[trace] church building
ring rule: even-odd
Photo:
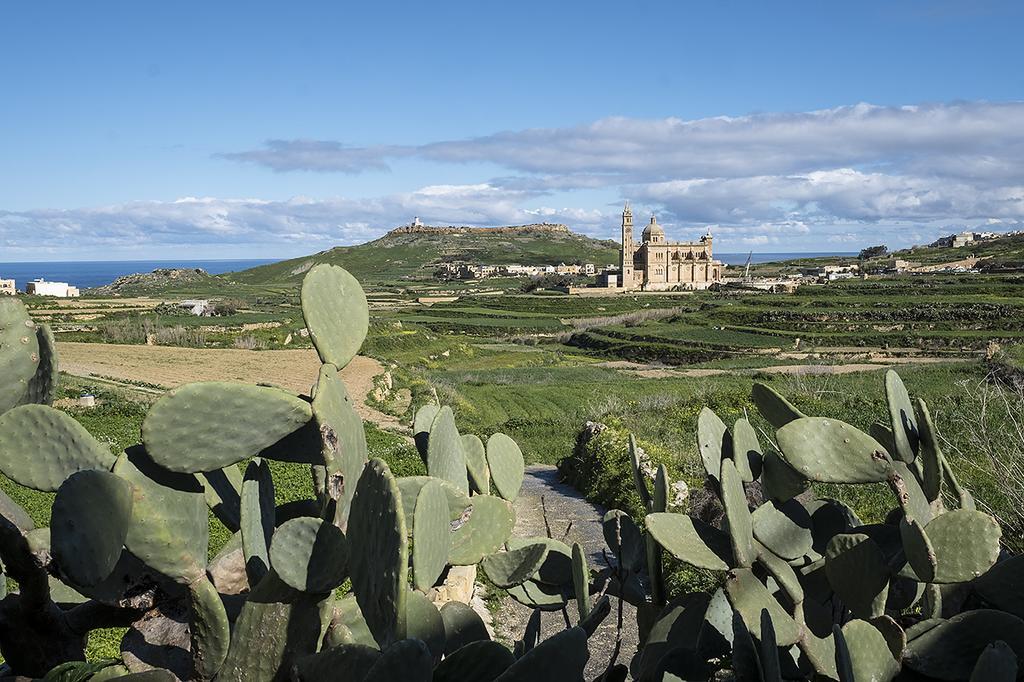
[[[627,290],[656,291],[665,291],[677,289],[705,289],[713,284],[721,282],[724,265],[712,257],[712,237],[710,230],[696,242],[667,242],[664,230],[657,222],[656,217],[652,216],[649,224],[644,227],[639,244],[634,240],[632,211],[627,201],[622,216],[621,250],[620,255],[620,287]]]

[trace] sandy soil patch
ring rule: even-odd
[[[172,388],[189,382],[213,380],[240,381],[250,383],[263,382],[279,386],[295,393],[307,393],[318,374],[320,362],[316,352],[310,349],[255,351],[232,349],[199,349],[158,346],[57,342],[61,370],[77,376],[95,376],[140,381]],[[357,356],[341,373],[361,417],[388,428],[400,428],[404,426],[397,418],[381,413],[364,402],[372,390],[374,377],[384,372],[384,367],[375,359]]]

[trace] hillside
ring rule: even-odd
[[[364,283],[392,282],[405,279],[428,279],[440,263],[459,261],[487,264],[550,264],[588,262],[603,265],[617,262],[619,244],[608,240],[597,240],[573,232],[563,225],[538,224],[495,228],[407,226],[395,229],[378,239],[359,245],[333,248],[313,255],[287,260],[225,275],[229,279],[242,283],[253,284],[300,281],[306,271],[318,263],[342,265]]]
[[[1010,234],[996,238],[977,242],[959,248],[926,246],[898,251],[894,256],[927,265],[959,260],[973,256],[985,259],[977,267],[984,271],[994,271],[1017,270],[1024,268],[1024,234]]]

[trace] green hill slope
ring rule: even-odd
[[[979,269],[985,271],[1019,270],[1024,268],[1024,234],[1008,234],[997,238],[980,241],[958,248],[926,246],[896,252],[893,256],[929,265],[959,260],[973,256],[986,259],[978,264]]]
[[[504,264],[555,265],[562,263],[593,263],[599,266],[618,262],[618,244],[612,241],[595,239],[571,232],[563,225],[528,225],[499,228],[399,228],[376,240],[355,246],[338,247],[308,256],[283,261],[225,275],[229,279],[242,283],[255,284],[300,281],[306,271],[320,262],[343,266],[364,283],[378,283],[430,278],[435,268],[442,263],[461,261],[480,264]]]

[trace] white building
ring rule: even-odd
[[[0,279],[0,295],[16,295],[15,279]]]
[[[32,295],[62,297],[77,297],[81,294],[78,288],[62,282],[48,282],[41,278],[36,279],[26,284],[26,293]]]

